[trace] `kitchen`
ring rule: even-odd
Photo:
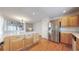
[[[26,8],[0,8],[0,9],[2,16],[1,18],[0,16],[0,22],[2,22],[0,26],[1,26],[0,33],[1,31],[0,36],[0,38],[1,44],[3,48],[4,51],[19,51],[23,50],[27,48],[27,49],[35,46],[35,45],[39,45],[39,46],[36,47],[38,48],[40,46],[40,48],[43,48],[43,49],[40,50],[44,51],[46,50],[42,50],[45,49],[47,50],[45,51],[50,51],[50,50],[54,51],[52,46],[54,46],[51,44],[50,43],[58,44],[57,45],[61,43],[62,44],[66,47],[71,48],[70,52],[71,51],[75,51],[79,50],[79,45],[78,47],[79,42],[78,38],[79,39],[78,35],[79,31],[79,15],[78,11],[79,9],[77,8],[59,7],[59,8],[55,7],[45,8],[42,7],[38,8],[32,7],[34,8],[28,7],[30,8],[24,7]],[[26,17],[27,15],[31,17],[29,18],[28,16],[27,19],[33,19],[30,21],[23,17],[24,16],[16,17],[12,15],[16,15],[14,14],[18,15],[21,14],[19,15],[24,15]],[[43,41],[42,43],[43,45],[40,44],[40,41]],[[49,50],[49,45],[51,45],[50,49]],[[60,47],[55,51],[60,51],[58,50]],[[46,44],[44,41],[47,41]],[[46,46],[44,48],[42,46]],[[36,49],[35,49],[36,51],[38,50]],[[38,51],[40,51],[39,48]],[[62,51],[62,49],[59,50]],[[62,13],[60,12],[63,11]],[[18,19],[20,20],[15,20]],[[60,10],[58,9],[60,8]],[[57,13],[58,12],[60,13]],[[2,39],[4,40],[1,40]],[[51,48],[52,47],[52,50]]]

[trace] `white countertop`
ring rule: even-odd
[[[72,33],[75,37],[79,39],[79,33]]]
[[[23,33],[25,32],[21,33],[7,33],[3,35],[3,38],[7,36],[15,36],[22,35],[26,35],[26,36],[30,35],[34,33],[37,33],[35,32],[29,32]]]

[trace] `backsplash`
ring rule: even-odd
[[[62,32],[77,32],[78,34],[79,30],[79,27],[61,27],[60,30]]]

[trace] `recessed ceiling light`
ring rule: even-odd
[[[64,10],[63,13],[66,13],[66,10]]]
[[[33,15],[35,15],[35,12],[33,12]]]

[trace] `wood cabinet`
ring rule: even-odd
[[[68,17],[64,16],[66,17],[62,17],[60,18],[61,22],[61,26],[64,27],[68,27],[69,26]]]
[[[71,45],[72,43],[72,37],[71,33],[61,33],[61,41],[60,39],[61,43],[63,43]]]
[[[76,50],[79,50],[79,39],[76,39]]]
[[[65,16],[60,18],[61,20],[61,26],[64,27],[78,27],[79,25],[79,16]]]
[[[9,51],[10,49],[10,44],[9,46],[10,40],[9,39],[11,38],[6,37],[5,39],[4,37],[4,42],[5,42],[3,46],[4,51]]]
[[[27,48],[32,45],[33,45],[33,38],[31,37],[25,37],[24,42],[24,47]]]
[[[69,26],[73,26],[71,27],[75,26],[79,26],[79,21],[78,16],[70,16],[68,17],[69,21]]]
[[[35,33],[35,36],[34,34],[25,36],[17,35],[19,36],[8,36],[4,38],[4,47],[3,45],[4,49],[3,47],[4,51],[19,51],[21,50],[26,49],[27,49],[27,48],[32,46],[39,42],[40,38],[40,35]],[[32,38],[32,36],[33,36],[33,37]]]
[[[13,51],[18,51],[22,49],[23,49],[23,39],[16,39],[14,40],[10,40],[10,50]]]

